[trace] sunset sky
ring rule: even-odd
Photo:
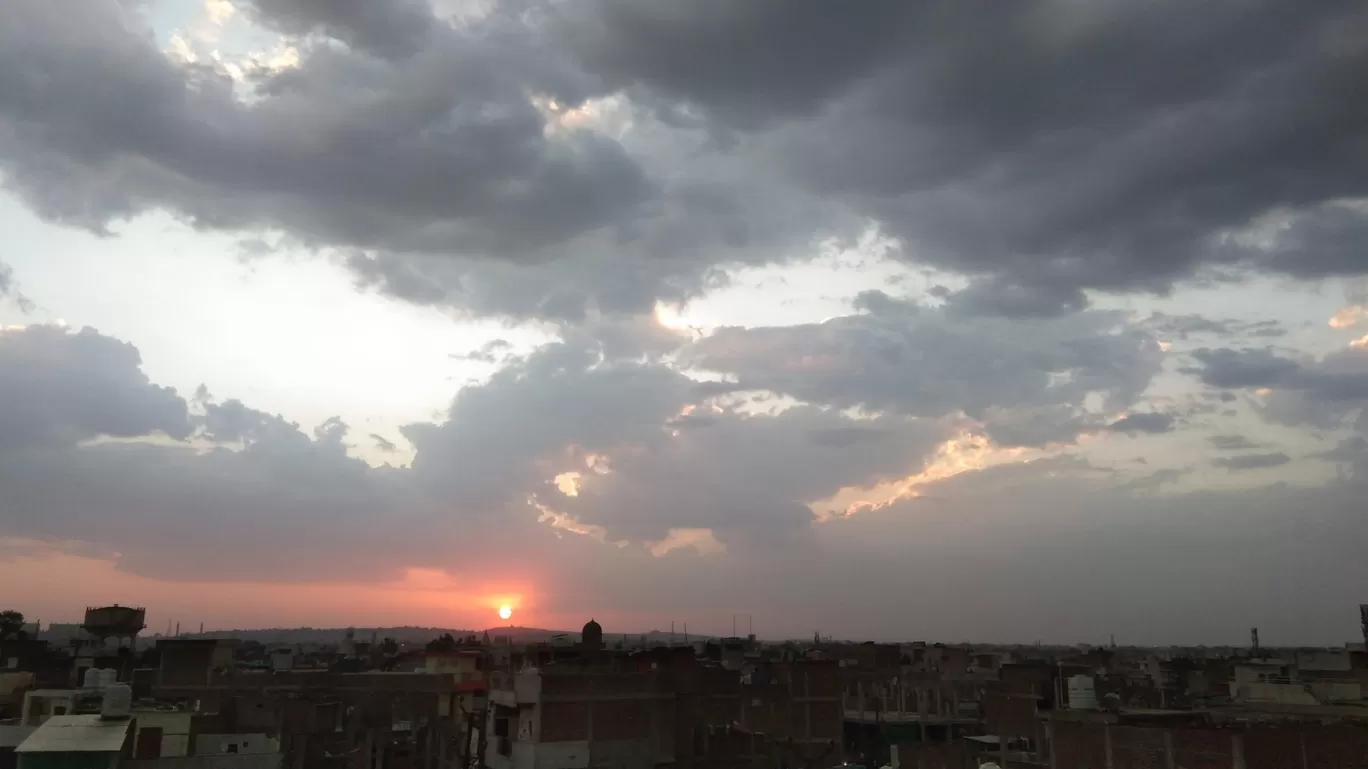
[[[87,604],[144,604],[150,626],[504,625],[578,627],[592,615],[612,634],[687,624],[697,632],[729,632],[733,613],[750,614],[761,636],[1036,642],[1242,643],[1253,625],[1268,645],[1352,641],[1368,576],[1368,274],[1368,7],[1359,0],[955,0],[336,0],[5,0],[0,36],[0,605],[46,621],[75,621]]]

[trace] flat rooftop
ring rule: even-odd
[[[17,753],[52,752],[118,752],[122,750],[131,723],[130,719],[104,720],[97,714],[85,715],[68,715],[51,717],[31,734],[15,749]]]

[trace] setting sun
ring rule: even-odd
[[[498,613],[499,617],[504,620],[508,620],[512,616],[512,611],[511,607],[507,605],[504,605],[499,608]]]

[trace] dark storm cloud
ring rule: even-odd
[[[1171,415],[1158,413],[1135,413],[1107,425],[1107,429],[1113,432],[1133,434],[1138,433],[1158,434],[1172,431],[1174,427],[1174,419]]]
[[[1128,325],[1123,314],[1097,311],[1026,322],[995,317],[957,317],[944,310],[923,308],[876,293],[862,295],[858,304],[871,312],[807,325],[756,329],[724,328],[688,347],[681,356],[685,364],[734,376],[739,388],[775,391],[810,403],[934,418],[962,412],[986,423],[995,440],[1019,446],[1071,441],[1081,430],[1100,426],[1081,411],[1090,392],[1104,394],[1108,411],[1119,411],[1130,405],[1158,372],[1163,357],[1154,338],[1144,330]]]
[[[1161,290],[1208,264],[1248,264],[1306,276],[1361,273],[1367,172],[1357,147],[1368,113],[1356,90],[1368,59],[1363,5],[1346,0],[1306,3],[1066,2],[922,4],[880,0],[851,7],[812,0],[676,3],[665,0],[601,0],[585,3],[506,2],[484,17],[452,24],[419,0],[255,0],[248,15],[270,28],[308,35],[299,68],[276,73],[256,69],[236,88],[206,65],[177,66],[160,53],[138,13],[110,0],[15,0],[0,19],[0,162],[8,186],[46,218],[99,230],[124,217],[164,207],[207,229],[284,231],[306,245],[338,247],[363,282],[413,302],[461,304],[476,312],[574,321],[596,310],[629,313],[701,291],[711,266],[792,259],[812,252],[811,243],[871,216],[904,241],[905,255],[973,278],[949,303],[962,315],[1052,316],[1084,306],[1084,289]],[[603,95],[590,128],[549,124],[550,99],[562,116]]]
[[[1245,470],[1266,469],[1280,466],[1289,463],[1292,459],[1284,452],[1272,452],[1270,453],[1241,455],[1230,457],[1224,457],[1213,460],[1211,465],[1233,471]]]
[[[748,125],[811,112],[825,100],[843,94],[854,81],[883,65],[900,44],[915,4],[891,0],[877,0],[838,10],[822,0],[760,0],[745,3],[705,0],[684,7],[667,1],[593,0],[561,20],[561,33],[588,66],[622,88],[638,84],[671,97],[715,108]]]
[[[0,19],[0,157],[9,185],[47,218],[97,229],[114,219],[165,206],[202,226],[227,229],[280,228],[312,244],[541,260],[540,250],[591,230],[613,225],[655,194],[636,163],[611,139],[585,130],[546,135],[546,120],[529,99],[535,93],[578,105],[590,83],[536,41],[529,26],[496,16],[477,29],[444,27],[411,56],[393,62],[328,45],[305,48],[300,68],[258,75],[258,99],[249,102],[235,96],[230,80],[202,68],[176,66],[157,50],[138,16],[103,0],[82,0],[72,7],[33,0],[17,0]],[[359,37],[378,34],[373,23],[419,5],[408,3],[271,3],[261,5],[268,18],[353,28]]]
[[[1079,288],[1157,290],[1209,263],[1254,263],[1303,275],[1363,272],[1368,265],[1356,244],[1366,223],[1362,210],[1338,201],[1368,196],[1360,139],[1368,125],[1368,107],[1356,95],[1368,58],[1364,37],[1368,9],[1350,0],[1295,5],[1271,0],[1246,3],[1131,2],[925,3],[674,3],[667,0],[602,0],[564,23],[583,63],[608,79],[681,99],[710,114],[721,127],[768,131],[768,160],[784,165],[808,188],[872,213],[908,242],[910,256],[953,269],[988,276],[989,284],[964,296],[967,306],[999,314],[1043,314],[1077,305]],[[1272,242],[1227,237],[1269,217],[1291,222]]]

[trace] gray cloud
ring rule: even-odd
[[[707,429],[681,430],[676,436],[662,436],[639,449],[612,458],[608,475],[588,474],[576,497],[559,497],[551,507],[566,510],[584,522],[604,526],[611,537],[645,540],[664,538],[668,527],[711,528],[726,545],[772,548],[811,525],[813,515],[806,505],[829,496],[847,486],[866,487],[917,473],[937,445],[950,435],[945,427],[930,421],[884,418],[857,427],[838,414],[811,407],[788,409],[777,415],[749,416],[730,411],[711,415]],[[642,516],[643,510],[656,511],[654,516]]]
[[[56,326],[31,326],[16,330],[0,330],[0,434],[0,453],[69,445],[100,437],[128,438],[160,433],[180,440],[191,433],[186,402],[172,389],[153,385],[140,370],[141,360],[137,349],[87,328],[74,334]]]
[[[398,446],[393,442],[378,434],[371,433],[370,437],[376,448],[380,451],[388,453],[392,453],[398,451]]]
[[[231,229],[280,228],[310,243],[375,249],[538,260],[542,249],[619,221],[657,193],[617,142],[589,131],[547,134],[544,116],[528,99],[534,93],[577,105],[587,94],[585,81],[536,40],[529,26],[495,15],[477,29],[443,28],[410,56],[393,62],[326,45],[306,47],[300,67],[275,74],[258,73],[257,100],[237,99],[227,78],[199,68],[176,66],[154,48],[137,15],[110,3],[81,0],[78,11],[33,0],[18,0],[0,25],[0,155],[9,185],[47,218],[101,230],[111,220],[164,206],[205,227]],[[356,37],[391,34],[373,26],[418,3],[300,3],[271,0],[258,5],[265,17],[291,27],[353,28]],[[99,82],[104,99],[88,99],[88,82]],[[72,12],[90,20],[90,25],[69,24]]]
[[[911,257],[988,279],[963,301],[995,313],[1052,314],[1078,303],[1078,288],[1157,290],[1209,263],[1255,263],[1304,275],[1361,273],[1366,266],[1356,236],[1366,225],[1362,211],[1337,201],[1368,196],[1356,143],[1368,124],[1368,112],[1353,95],[1368,53],[1356,40],[1366,21],[1362,5],[1344,0],[1290,8],[1277,0],[1193,7],[1188,3],[1029,3],[1004,11],[994,2],[963,2],[952,7],[881,2],[850,8],[811,3],[694,4],[683,10],[666,0],[601,0],[588,18],[568,19],[569,37],[587,67],[609,79],[692,104],[724,127],[762,133],[770,140],[768,159],[783,164],[809,189],[850,202],[909,240]],[[1272,244],[1227,238],[1268,216],[1291,214],[1291,224]],[[821,72],[813,71],[814,49],[823,50]]]
[[[1127,324],[1123,314],[1095,311],[1025,322],[993,317],[955,317],[942,310],[923,308],[876,293],[863,296],[859,304],[871,311],[818,324],[777,328],[725,328],[691,345],[681,356],[685,364],[734,376],[741,388],[773,391],[814,403],[934,418],[962,412],[986,423],[995,440],[1018,445],[1069,442],[1097,418],[1081,412],[1089,392],[1104,394],[1106,410],[1122,410],[1134,401],[1158,371],[1163,355],[1151,334]]]
[[[419,51],[437,31],[438,22],[429,4],[421,0],[250,0],[249,7],[258,21],[271,28],[290,34],[301,34],[317,31],[359,49],[390,57],[399,57]]]
[[[1368,430],[1368,420],[1362,416],[1362,407],[1368,403],[1368,348],[1349,347],[1315,359],[1296,360],[1279,356],[1268,350],[1199,349],[1192,354],[1203,366],[1192,371],[1207,385],[1224,388],[1267,388],[1268,392],[1259,412],[1266,418],[1289,425],[1311,425],[1327,429],[1342,427],[1352,420],[1355,429]]]
[[[1339,441],[1333,449],[1311,455],[1312,458],[1320,459],[1337,462],[1362,462],[1368,458],[1368,439],[1360,435],[1356,435]]]
[[[1172,431],[1174,427],[1174,418],[1170,415],[1158,413],[1138,413],[1131,414],[1108,425],[1107,429],[1111,431],[1131,434],[1138,433],[1158,434]]]
[[[1208,442],[1214,447],[1221,450],[1243,450],[1257,448],[1258,444],[1254,443],[1244,436],[1240,435],[1216,435],[1208,438]]]
[[[1361,478],[1355,475],[1318,488],[1272,486],[1245,492],[1172,493],[1161,489],[1180,472],[1162,469],[1138,478],[1066,458],[973,471],[920,487],[921,497],[845,519],[815,525],[805,504],[843,487],[868,485],[918,472],[951,426],[936,420],[893,415],[853,421],[830,409],[797,406],[769,416],[702,404],[681,421],[673,417],[708,391],[653,362],[612,360],[597,347],[550,346],[457,396],[443,424],[417,428],[415,469],[373,468],[346,455],[347,426],[333,419],[311,431],[201,390],[189,405],[195,440],[147,443],[4,442],[0,504],[6,535],[53,541],[84,540],[134,573],[181,581],[242,579],[242,552],[252,551],[253,577],[262,580],[364,580],[396,577],[406,567],[451,568],[477,578],[518,562],[520,579],[532,580],[545,607],[580,615],[608,605],[625,614],[707,617],[724,593],[733,604],[770,606],[765,634],[798,635],[808,627],[837,627],[854,636],[906,637],[905,616],[881,611],[869,592],[851,589],[874,578],[929,585],[951,577],[983,599],[972,607],[942,591],[919,591],[910,599],[925,636],[1075,641],[1110,630],[1130,642],[1217,642],[1241,637],[1250,616],[1277,604],[1297,607],[1268,626],[1298,642],[1328,642],[1353,629],[1353,585],[1362,582]],[[174,397],[144,382],[132,347],[91,332],[61,334],[40,328],[0,335],[31,343],[3,349],[0,371],[44,386],[9,387],[0,401],[0,424],[71,388],[105,386],[118,396],[83,397],[44,418],[61,426],[25,434],[88,434],[106,429],[91,414]],[[519,492],[608,531],[610,537],[642,542],[676,527],[713,527],[729,552],[705,558],[685,550],[654,558],[643,546],[620,548],[539,524]],[[554,473],[580,469],[579,496],[565,496],[548,482]],[[1156,573],[1150,553],[1165,547],[1173,567]],[[123,432],[156,431],[162,419],[142,418]],[[978,566],[963,569],[966,552]]]
[[[1282,452],[1272,452],[1270,453],[1238,455],[1238,456],[1218,458],[1212,461],[1212,465],[1234,471],[1245,470],[1264,469],[1281,466],[1291,461],[1290,457]]]
[[[1354,150],[1368,120],[1354,89],[1368,53],[1355,42],[1367,12],[1349,0],[1288,6],[1275,0],[1229,5],[1095,3],[1084,12],[1060,0],[1001,9],[977,0],[946,10],[881,0],[852,9],[817,2],[695,3],[683,8],[663,0],[597,0],[587,3],[506,2],[482,17],[452,23],[418,0],[254,0],[249,16],[270,28],[306,36],[299,68],[276,73],[250,67],[246,85],[234,86],[206,65],[177,66],[156,50],[139,14],[118,3],[82,0],[75,6],[17,0],[0,21],[0,161],[8,186],[46,218],[102,231],[114,220],[163,207],[206,229],[283,231],[305,245],[336,247],[363,283],[414,302],[459,304],[475,312],[574,321],[595,311],[631,313],[700,292],[717,266],[785,260],[809,254],[814,238],[849,234],[869,216],[906,241],[905,256],[970,276],[970,287],[948,299],[954,313],[1045,317],[1084,307],[1086,290],[1160,290],[1208,265],[1246,265],[1310,276],[1364,272],[1358,244],[1368,186]],[[554,99],[562,115],[598,97],[588,126],[554,128],[543,109]]]
[[[1247,388],[1268,387],[1288,380],[1297,375],[1301,368],[1298,362],[1278,356],[1268,350],[1243,350],[1202,348],[1193,352],[1193,357],[1204,366],[1195,372],[1204,383],[1218,388]]]

